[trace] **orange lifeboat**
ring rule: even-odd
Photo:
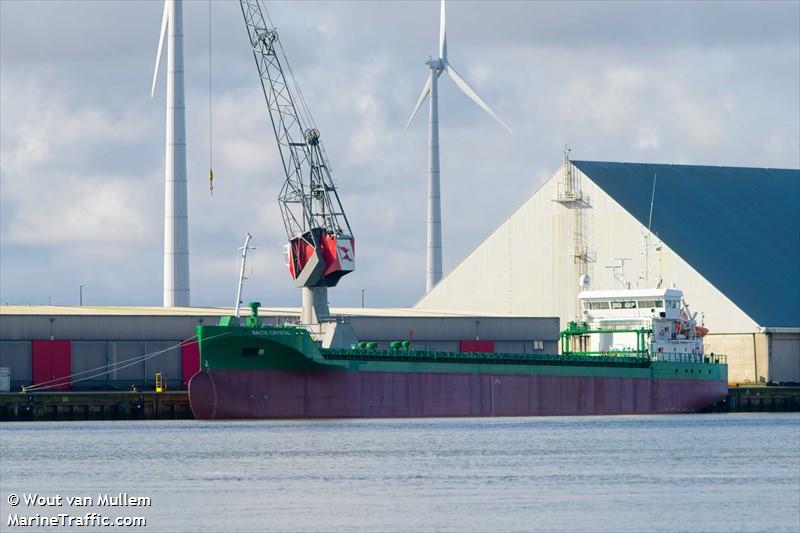
[[[710,331],[706,328],[701,326],[697,326],[696,329],[696,335],[700,337],[705,337],[709,332]]]

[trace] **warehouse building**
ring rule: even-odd
[[[58,390],[119,390],[137,386],[152,390],[157,371],[165,375],[168,389],[185,388],[189,378],[199,370],[199,352],[193,337],[199,324],[217,324],[220,316],[233,314],[231,309],[211,308],[64,307],[0,306],[0,368],[11,368],[10,388],[15,391],[27,385],[48,383]],[[391,341],[410,340],[414,348],[456,352],[558,353],[559,318],[537,318],[505,315],[493,316],[483,313],[434,312],[409,309],[359,309],[332,309],[337,319],[350,322],[359,340],[378,342],[378,348],[388,349]],[[299,322],[299,309],[260,309],[258,313],[266,324],[293,324]]]
[[[707,352],[728,354],[730,381],[742,383],[755,382],[800,383],[800,170],[571,161],[567,158],[548,181],[472,251],[416,305],[416,309],[559,317],[562,326],[578,316],[576,301],[582,273],[589,275],[591,289],[677,285],[692,309],[701,313],[710,332],[705,342]]]

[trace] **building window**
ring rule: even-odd
[[[533,340],[532,343],[532,347],[534,351],[540,351],[544,349],[544,341],[542,340]]]

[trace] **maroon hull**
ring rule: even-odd
[[[490,375],[434,373],[245,371],[225,370],[211,373],[201,371],[192,378],[189,385],[191,408],[197,419],[294,418],[347,418],[566,415],[597,415],[695,412],[725,397],[728,385],[723,381],[692,379],[670,379],[522,375]]]

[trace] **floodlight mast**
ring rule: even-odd
[[[321,138],[288,63],[276,30],[259,0],[240,0],[240,5],[282,163],[285,179],[279,195],[279,205],[289,243],[286,247],[286,262],[296,285],[304,289],[302,323],[315,323],[328,319],[327,287],[335,286],[341,277],[354,270],[354,240],[352,231],[333,182]]]

